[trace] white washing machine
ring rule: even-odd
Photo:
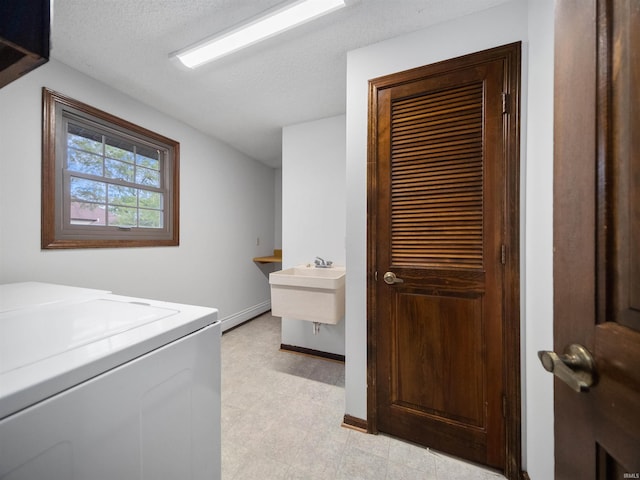
[[[30,282],[0,285],[0,480],[129,480],[219,479],[221,475],[220,442],[220,326],[215,309],[114,295],[104,291]]]

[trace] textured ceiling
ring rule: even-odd
[[[170,53],[237,24],[283,2],[274,0],[54,0],[52,57],[176,118],[232,146],[251,157],[273,167],[281,165],[281,130],[283,126],[345,113],[346,79],[346,52],[502,3],[507,0],[351,0],[348,7],[218,61],[193,70],[185,69],[169,57]]]

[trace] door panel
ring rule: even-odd
[[[395,326],[393,331],[397,332],[397,350],[403,354],[393,356],[398,362],[391,377],[395,380],[392,393],[392,404],[399,408],[418,411],[427,416],[446,419],[453,422],[480,428],[484,428],[485,381],[486,376],[483,351],[482,297],[470,298],[436,295],[398,294],[397,312],[392,320],[425,318],[422,322],[414,321],[405,327]],[[448,354],[456,351],[455,355]]]
[[[608,174],[615,187],[608,192],[610,223],[614,228],[609,234],[612,247],[609,254],[612,304],[607,316],[608,320],[617,322],[640,330],[640,243],[640,136],[637,131],[640,127],[640,93],[637,88],[640,83],[640,2],[636,0],[616,0],[610,2],[602,15],[608,17],[609,32],[601,32],[611,39],[608,55],[609,72],[602,72],[610,81],[610,104],[607,112],[603,112],[610,130],[607,134],[611,159],[604,168],[609,170]]]
[[[369,234],[370,270],[375,273],[369,285],[370,359],[370,387],[374,405],[369,420],[377,430],[510,472],[519,464],[519,453],[509,449],[519,441],[507,444],[507,423],[512,436],[515,430],[505,417],[519,424],[519,396],[512,395],[519,362],[516,345],[505,338],[505,321],[518,328],[516,304],[506,301],[514,285],[505,286],[505,270],[517,281],[517,264],[517,210],[510,199],[517,184],[516,124],[510,116],[516,112],[520,44],[514,44],[372,81],[372,128],[370,177]],[[385,272],[392,272],[400,281],[389,284],[382,280]],[[506,405],[518,402],[516,420]],[[509,93],[514,99],[510,107]]]
[[[610,479],[637,478],[640,474],[640,138],[640,98],[637,87],[640,82],[640,0],[560,0],[556,9],[556,28],[554,192],[554,346],[557,353],[572,343],[582,343],[594,356],[597,382],[586,392],[576,393],[557,379],[554,383],[556,479]]]

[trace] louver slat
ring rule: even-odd
[[[478,83],[393,102],[391,116],[391,201],[392,223],[391,241],[392,261],[396,266],[408,265],[441,268],[481,269],[483,265],[483,151],[482,147],[483,85]]]

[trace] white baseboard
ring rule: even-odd
[[[240,324],[270,310],[272,301],[268,300],[248,308],[241,311],[225,317],[221,319],[221,328],[223,332]]]

